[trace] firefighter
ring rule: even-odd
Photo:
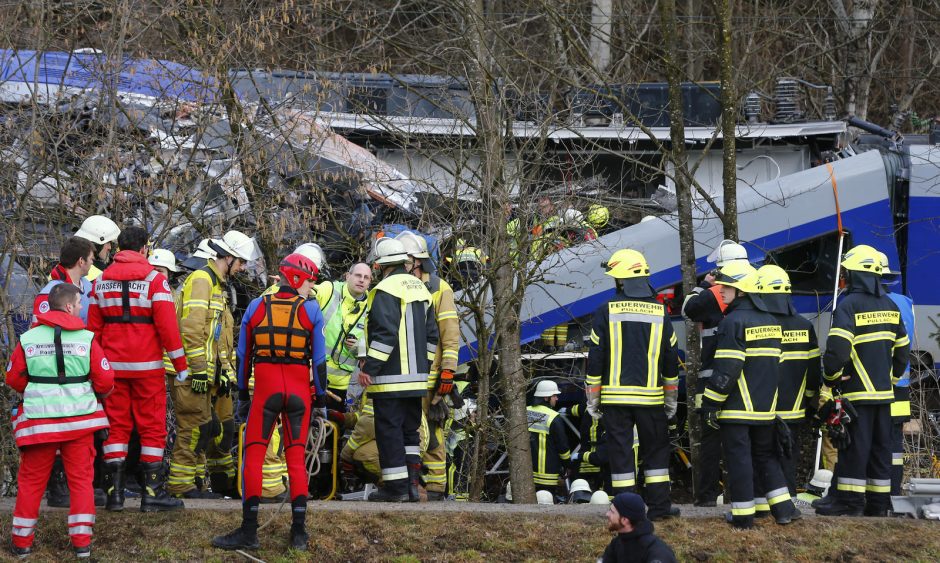
[[[227,283],[232,276],[245,269],[247,263],[259,256],[254,240],[241,232],[232,230],[219,239],[210,241],[207,246],[216,257],[205,260],[202,266],[187,277],[182,287],[180,325],[187,360],[192,370],[191,379],[178,378],[173,390],[177,403],[177,437],[170,468],[171,492],[177,496],[202,497],[195,483],[201,455],[205,455],[211,490],[216,493],[233,497],[237,496],[235,485],[235,467],[231,453],[235,432],[231,394],[235,380],[234,353],[234,322],[229,301]]]
[[[308,483],[304,457],[312,404],[318,417],[326,418],[325,398],[326,370],[323,316],[316,302],[307,299],[316,282],[319,270],[313,261],[298,253],[291,253],[280,263],[281,285],[277,293],[264,295],[251,302],[242,319],[238,344],[238,373],[239,419],[246,420],[243,472],[243,518],[241,526],[228,534],[214,538],[211,544],[222,549],[258,549],[258,510],[262,488],[262,467],[266,451],[277,421],[281,422],[290,483],[292,522],[290,530],[290,547],[305,552],[309,539],[305,526]],[[253,396],[249,394],[248,381],[253,372],[255,380]]]
[[[335,398],[328,396],[328,408],[342,412],[346,412],[346,399],[352,374],[358,367],[357,347],[364,334],[367,311],[366,302],[372,278],[372,271],[370,265],[363,263],[356,263],[351,266],[345,276],[345,281],[324,282],[316,286],[316,297],[324,316],[326,345],[328,351],[327,360],[328,390]]]
[[[12,424],[15,442],[20,454],[17,482],[18,490],[12,523],[12,552],[17,558],[30,555],[39,513],[39,505],[58,450],[60,452],[71,489],[68,523],[69,535],[76,554],[81,557],[90,556],[90,546],[95,514],[93,483],[95,454],[94,434],[109,427],[108,419],[96,397],[105,397],[113,388],[114,374],[99,344],[93,340],[94,334],[86,330],[79,316],[81,309],[81,291],[73,284],[59,284],[51,289],[48,295],[49,310],[39,313],[35,327],[24,333],[14,351],[7,369],[6,385],[23,396],[23,401],[14,412]]]
[[[538,198],[537,205],[537,210],[539,221],[531,230],[530,259],[538,263],[543,261],[550,255],[564,247],[567,241],[563,240],[561,232],[562,220],[554,203],[548,196]],[[540,342],[544,351],[553,352],[561,350],[566,346],[568,339],[568,320],[564,322],[546,329],[541,335]]]
[[[649,282],[650,269],[642,253],[625,248],[614,253],[605,265],[607,275],[615,278],[616,292],[613,298],[596,310],[593,317],[587,376],[588,414],[602,420],[607,435],[612,494],[635,490],[637,480],[633,450],[634,424],[639,435],[639,456],[643,461],[644,494],[652,521],[677,516],[680,511],[670,503],[669,460],[670,456],[669,421],[676,416],[678,387],[678,365],[677,342],[666,308],[657,301]]]
[[[894,400],[891,405],[892,434],[891,496],[900,495],[904,469],[903,425],[911,420],[910,389],[910,361],[908,361],[904,373],[894,385]],[[912,299],[905,295],[892,291],[892,287],[898,284],[900,272],[891,271],[887,257],[884,253],[880,253],[882,265],[882,278],[887,295],[897,306],[901,315],[901,319],[910,340],[912,349],[916,345],[915,338],[915,318]]]
[[[180,379],[188,376],[187,362],[183,351],[173,296],[167,279],[147,262],[149,235],[144,229],[132,226],[124,229],[118,238],[119,251],[112,262],[94,283],[90,301],[88,326],[112,363],[115,374],[115,389],[104,405],[111,424],[110,435],[102,447],[106,470],[111,479],[106,508],[115,511],[124,510],[125,465],[131,431],[135,428],[140,437],[140,466],[143,473],[144,490],[141,500],[141,512],[182,509],[182,502],[169,497],[164,489],[163,457],[166,440],[166,399],[165,372],[162,358],[165,350]]]
[[[787,524],[802,516],[793,504],[776,452],[775,404],[777,395],[782,334],[781,325],[769,312],[758,294],[757,271],[744,261],[737,261],[720,268],[715,281],[720,285],[722,300],[727,306],[725,319],[719,324],[712,377],[708,381],[702,402],[702,421],[714,429],[719,429],[727,468],[732,509],[725,519],[736,528],[752,528],[755,510],[754,472],[756,467],[761,476],[770,510],[778,524]]]
[[[428,380],[438,341],[438,334],[431,294],[422,282],[411,275],[412,264],[403,245],[395,239],[382,238],[375,245],[375,265],[381,269],[383,278],[370,294],[367,328],[367,351],[358,380],[372,398],[375,417],[375,431],[384,485],[369,497],[369,501],[390,502],[418,501],[421,466],[418,428],[421,420],[421,399],[427,395]]]
[[[765,305],[781,325],[782,333],[776,415],[788,426],[791,439],[791,449],[788,455],[783,456],[780,461],[791,498],[796,496],[796,471],[800,464],[800,437],[804,430],[807,411],[815,410],[815,401],[822,379],[819,346],[813,323],[797,313],[790,297],[791,286],[788,274],[777,265],[765,265],[758,270],[758,290]],[[756,504],[761,504],[759,496]]]
[[[395,237],[402,243],[413,262],[412,274],[423,282],[431,294],[439,337],[434,362],[431,367],[426,395],[422,399],[422,411],[429,424],[429,445],[422,461],[426,475],[424,480],[428,501],[445,500],[447,478],[444,427],[446,420],[446,409],[433,409],[445,413],[445,420],[437,420],[431,414],[432,404],[436,405],[453,390],[458,357],[460,330],[453,290],[448,283],[437,275],[426,271],[424,261],[431,261],[426,240],[422,236],[406,231]]]
[[[701,343],[700,367],[696,385],[695,408],[700,409],[705,387],[712,374],[717,328],[723,318],[727,306],[721,299],[719,286],[715,284],[715,272],[709,272],[698,287],[694,288],[691,294],[685,297],[682,307],[682,315],[695,323],[699,328]],[[721,472],[721,438],[719,432],[703,424],[702,431],[698,475],[698,482],[694,485],[695,495],[694,505],[702,507],[714,507],[720,491]],[[716,266],[720,268],[733,262],[748,263],[746,251],[743,246],[726,239],[720,243],[715,254]]]
[[[99,215],[94,215],[86,218],[74,236],[90,241],[95,246],[95,253],[93,263],[86,277],[89,281],[93,281],[99,277],[101,273],[111,262],[111,252],[113,244],[118,238],[121,232],[118,226],[109,218]]]
[[[608,443],[602,420],[589,415],[586,410],[586,403],[582,402],[572,408],[571,414],[579,419],[580,450],[571,455],[571,464],[578,464],[578,477],[587,481],[594,490],[601,489],[610,490],[610,472]]]
[[[833,388],[833,396],[849,400],[857,415],[848,428],[849,442],[839,453],[834,473],[835,491],[817,504],[816,513],[822,515],[856,515],[883,516],[887,514],[889,501],[892,451],[891,442],[891,404],[894,400],[893,384],[903,376],[909,359],[910,342],[897,306],[885,293],[881,280],[882,267],[879,252],[868,245],[858,245],[846,253],[841,264],[846,273],[848,286],[834,313],[823,360],[826,387]]]
[[[536,386],[531,405],[527,407],[527,417],[533,468],[533,481],[537,491],[548,491],[553,497],[559,494],[559,480],[570,461],[571,454],[563,421],[555,409],[561,392],[556,383],[550,380],[541,380]]]

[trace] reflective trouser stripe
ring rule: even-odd
[[[856,479],[840,477],[837,480],[837,490],[849,492],[864,493],[866,490],[867,481],[863,479]]]
[[[12,524],[13,526],[22,528],[29,527],[34,527],[38,523],[38,519],[34,519],[18,517],[14,517]]]
[[[731,511],[733,516],[749,516],[755,514],[755,503],[752,499],[751,501],[739,502],[731,502],[732,509]]]
[[[791,500],[789,491],[787,487],[783,487],[770,491],[766,495],[767,499],[770,506],[773,506],[779,503]]]
[[[74,514],[68,516],[68,524],[70,525],[83,523],[88,524],[94,524],[96,519],[95,514]]]
[[[765,512],[770,511],[770,505],[768,502],[766,497],[756,497],[754,500],[755,510],[759,512]]]
[[[164,448],[159,448],[147,446],[141,446],[140,451],[141,456],[151,456],[158,457],[162,458],[164,454]]]
[[[29,536],[33,534],[34,527],[22,527],[14,526],[12,529],[12,535],[16,536],[25,537]]]
[[[418,456],[421,454],[420,447],[421,446],[405,446],[405,456],[409,455]]]
[[[126,454],[128,451],[128,443],[122,444],[112,444],[103,446],[102,450],[103,454],[115,453],[118,452]]]
[[[611,484],[613,488],[633,487],[636,483],[635,478],[635,472],[611,474]]]
[[[890,479],[867,479],[865,490],[868,492],[879,493],[890,493],[890,489],[891,483]]]
[[[407,479],[408,477],[407,466],[398,466],[400,467],[384,468],[382,470],[382,474],[383,480],[388,481],[402,479]]]
[[[904,464],[903,457],[903,453],[893,453],[892,456],[892,465],[904,466],[902,465]]]
[[[668,468],[666,469],[652,469],[644,471],[644,480],[646,484],[661,483],[670,481]]]

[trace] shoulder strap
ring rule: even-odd
[[[206,272],[209,276],[213,285],[220,285],[220,281],[218,276],[211,267],[207,265],[201,268],[200,267],[200,271]]]
[[[59,325],[54,328],[54,335],[53,339],[55,351],[57,372],[58,380],[59,384],[66,384],[66,373],[62,340],[62,329]]]

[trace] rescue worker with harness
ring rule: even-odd
[[[617,291],[613,298],[596,310],[593,317],[586,383],[588,414],[603,421],[607,437],[611,479],[611,494],[635,491],[637,482],[633,443],[634,424],[639,435],[639,450],[643,465],[644,498],[649,508],[649,518],[654,521],[679,515],[679,508],[671,506],[669,468],[671,446],[667,421],[676,416],[678,388],[678,363],[677,342],[670,319],[663,305],[657,301],[649,280],[650,270],[644,255],[632,249],[622,249],[614,253],[605,265],[606,274],[614,278]]]
[[[418,502],[421,471],[419,428],[422,414],[421,399],[428,394],[428,380],[438,344],[438,329],[431,295],[423,283],[411,274],[412,263],[401,241],[385,238],[377,241],[375,248],[375,264],[381,269],[383,278],[370,294],[367,328],[367,352],[359,376],[360,384],[366,389],[373,403],[376,439],[384,484],[368,498],[371,502]]]
[[[841,443],[834,473],[835,491],[816,503],[816,514],[833,516],[852,515],[886,516],[889,506],[891,482],[892,439],[891,405],[895,398],[893,386],[904,374],[909,360],[910,341],[897,306],[886,294],[881,284],[882,265],[878,251],[867,245],[858,245],[846,253],[841,264],[847,275],[848,286],[845,294],[835,310],[823,360],[825,385],[833,389],[834,401],[850,401],[856,416],[849,422],[847,443]],[[832,410],[824,405],[823,410]]]
[[[140,437],[140,466],[144,476],[141,508],[143,512],[181,509],[184,503],[170,497],[164,489],[163,459],[166,442],[166,387],[163,360],[164,350],[172,362],[180,379],[188,377],[187,363],[182,346],[173,295],[167,278],[158,272],[147,260],[149,235],[144,229],[132,226],[124,229],[118,238],[119,250],[114,260],[94,283],[90,300],[88,328],[102,346],[115,372],[115,388],[104,404],[111,426],[110,435],[102,447],[106,470],[111,479],[106,506],[107,510],[120,511],[124,508],[125,466],[132,429],[136,429]]]
[[[243,517],[241,526],[228,534],[215,537],[211,544],[222,549],[258,549],[258,511],[262,489],[262,467],[267,447],[279,418],[281,423],[290,484],[292,519],[290,531],[290,548],[305,551],[309,540],[305,527],[308,482],[304,456],[311,415],[311,398],[317,416],[326,418],[325,397],[326,369],[322,314],[316,301],[306,299],[314,286],[319,272],[315,262],[298,253],[292,253],[280,263],[281,285],[277,293],[260,296],[250,303],[242,319],[238,344],[238,419],[246,422],[243,468]],[[253,398],[247,386],[253,370],[254,377]]]
[[[422,399],[422,409],[429,426],[429,444],[422,460],[426,474],[424,478],[428,501],[444,500],[446,496],[447,473],[446,468],[446,450],[444,428],[448,414],[447,404],[441,401],[454,390],[454,376],[457,366],[460,333],[459,320],[454,299],[454,292],[448,283],[437,275],[425,271],[424,260],[431,260],[426,241],[421,235],[406,231],[395,237],[402,243],[413,262],[412,274],[423,282],[431,294],[439,336],[434,362],[431,367],[428,382],[428,391]]]
[[[316,286],[316,298],[322,310],[325,324],[325,337],[328,354],[327,358],[328,392],[337,398],[328,397],[327,402],[329,409],[346,412],[346,399],[351,377],[358,367],[357,345],[364,335],[367,312],[366,300],[372,277],[371,267],[364,263],[355,263],[348,270],[345,281],[324,282]]]
[[[38,315],[36,326],[22,335],[7,366],[6,385],[23,396],[23,401],[14,412],[12,427],[20,458],[17,478],[18,492],[12,520],[12,554],[24,558],[31,553],[41,500],[58,450],[60,450],[71,493],[68,528],[72,545],[78,557],[88,557],[95,518],[93,483],[95,455],[94,433],[108,430],[109,422],[98,399],[113,390],[114,374],[101,346],[93,340],[94,334],[86,330],[79,316],[81,306],[80,291],[75,285],[62,283],[52,288],[48,295],[49,310]]]
[[[720,430],[724,456],[727,465],[732,511],[724,516],[733,527],[743,529],[752,528],[756,510],[754,484],[755,465],[761,477],[770,510],[778,524],[787,524],[802,516],[793,504],[776,451],[777,430],[774,424],[781,352],[782,329],[778,321],[769,312],[758,294],[757,272],[750,264],[735,262],[720,269],[715,282],[721,286],[722,299],[728,306],[725,319],[719,324],[713,374],[706,387],[702,403],[703,423]]]

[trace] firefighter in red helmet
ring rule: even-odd
[[[281,284],[277,292],[256,298],[249,305],[243,317],[238,342],[238,384],[239,394],[238,419],[246,422],[243,468],[243,520],[240,528],[212,540],[213,546],[225,549],[258,549],[258,508],[262,491],[262,467],[267,446],[279,418],[284,432],[283,442],[288,469],[292,510],[292,525],[290,531],[290,547],[305,551],[309,539],[304,527],[308,484],[304,458],[304,449],[310,421],[312,394],[316,415],[325,417],[326,364],[323,317],[316,300],[306,300],[320,273],[315,263],[301,254],[293,252],[280,263]],[[248,383],[253,370],[255,383],[253,400],[249,394]]]

